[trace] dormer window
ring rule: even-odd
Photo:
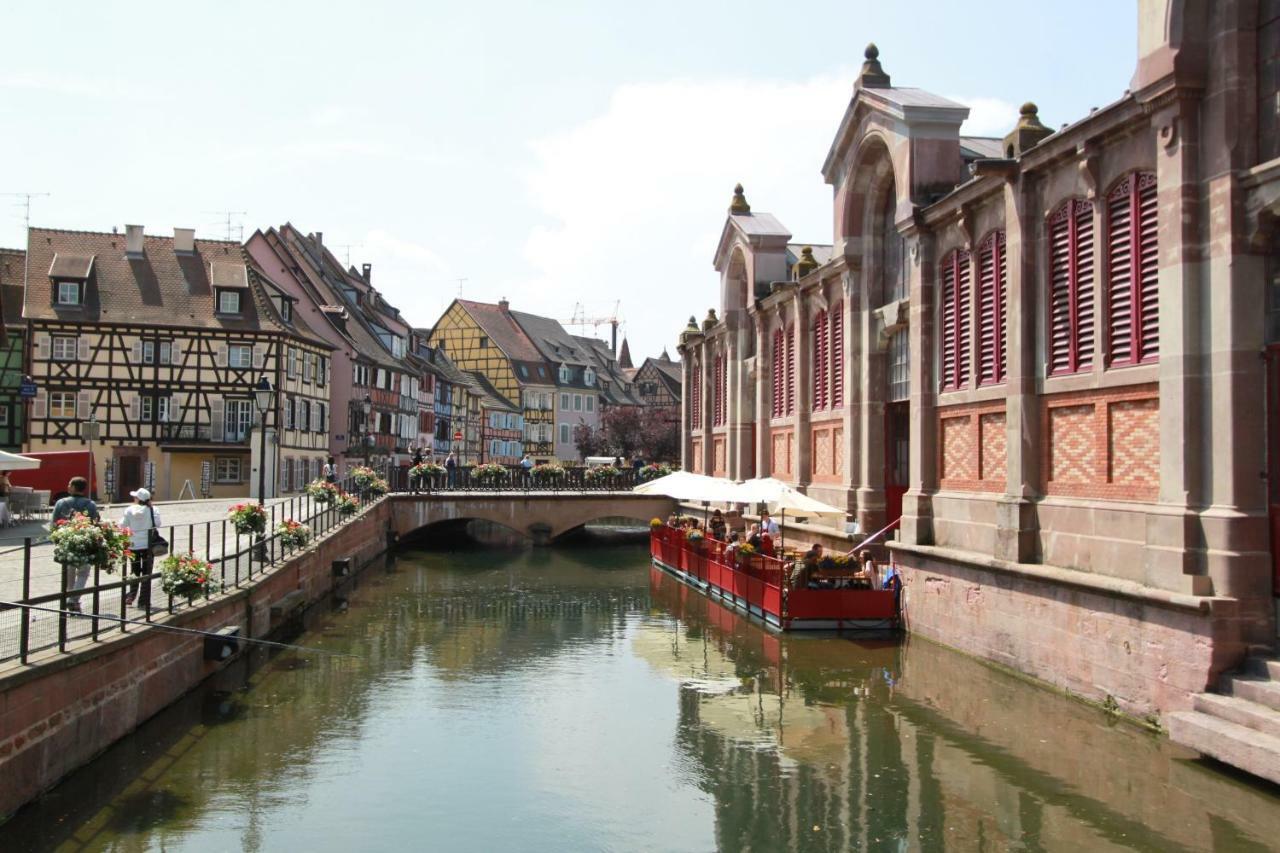
[[[288,300],[282,300],[280,313],[283,321],[287,322],[291,322],[291,302]]]
[[[589,367],[585,369],[583,378],[584,384],[589,387],[595,384],[595,371]]]
[[[216,291],[217,295],[217,313],[224,314],[236,315],[241,313],[242,294],[239,290],[229,289],[220,289]]]
[[[83,304],[82,293],[82,283],[78,281],[59,281],[57,284],[57,304],[67,306],[77,306]]]
[[[567,365],[561,365],[559,369],[559,382],[568,384],[571,380],[571,372]]]

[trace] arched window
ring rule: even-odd
[[[1107,355],[1110,366],[1154,362],[1158,357],[1158,252],[1156,179],[1154,173],[1132,173],[1120,181],[1107,196],[1106,260],[1107,264]]]
[[[978,253],[978,385],[998,384],[1005,381],[1007,360],[1007,307],[1007,268],[1004,230],[991,233],[980,242]]]
[[[946,391],[959,389],[968,386],[970,361],[969,351],[970,341],[970,257],[968,252],[957,249],[945,256],[940,267],[941,287],[941,368],[942,390]]]
[[[1050,216],[1048,224],[1050,292],[1049,296],[1048,349],[1049,374],[1053,375],[1083,372],[1092,366],[1094,347],[1094,298],[1093,225],[1091,204],[1086,199],[1069,199],[1057,207]]]
[[[827,408],[828,400],[827,394],[828,366],[828,341],[827,314],[825,310],[820,310],[814,317],[812,333],[812,354],[813,366],[812,375],[813,397],[813,410],[821,410]]]
[[[772,342],[772,405],[771,409],[772,417],[780,417],[784,416],[786,403],[785,392],[785,348],[783,331],[780,327],[774,331]]]
[[[843,302],[838,302],[831,308],[830,359],[831,371],[830,394],[832,408],[840,408],[843,404],[844,387],[843,370],[844,366],[843,355]]]
[[[880,261],[883,284],[883,303],[887,304],[907,297],[906,272],[903,262],[905,242],[896,227],[896,196],[891,184],[884,201],[881,218]]]
[[[791,415],[795,413],[795,328],[793,323],[787,327],[785,334],[785,380],[786,414]]]

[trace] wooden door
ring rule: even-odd
[[[885,420],[885,465],[884,482],[886,511],[885,524],[889,524],[899,519],[902,513],[903,497],[909,485],[909,431],[910,425],[909,402],[887,404]]]
[[[143,458],[135,455],[127,455],[116,458],[118,476],[116,501],[123,502],[130,500],[129,493],[138,489],[143,485]]]

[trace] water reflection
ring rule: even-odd
[[[855,643],[841,638],[777,637],[653,570],[641,549],[489,550],[454,548],[404,559],[393,571],[366,573],[335,607],[313,611],[299,643],[355,656],[256,653],[167,711],[0,829],[0,850],[385,850],[424,849],[473,850],[1250,850],[1280,836],[1276,797],[1190,762],[1169,744],[932,644]]]

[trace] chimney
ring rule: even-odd
[[[323,233],[317,230],[314,234],[314,241],[318,247],[323,247]]]
[[[498,306],[503,313],[509,313],[509,301],[504,297],[498,301]]]
[[[130,225],[126,224],[126,255],[133,257],[142,257],[144,253],[144,233],[142,225]]]
[[[187,255],[194,254],[194,237],[195,229],[191,228],[181,228],[175,227],[174,232],[174,249],[175,253]]]
[[[371,263],[364,263],[362,266],[362,277],[366,284],[371,284]]]

